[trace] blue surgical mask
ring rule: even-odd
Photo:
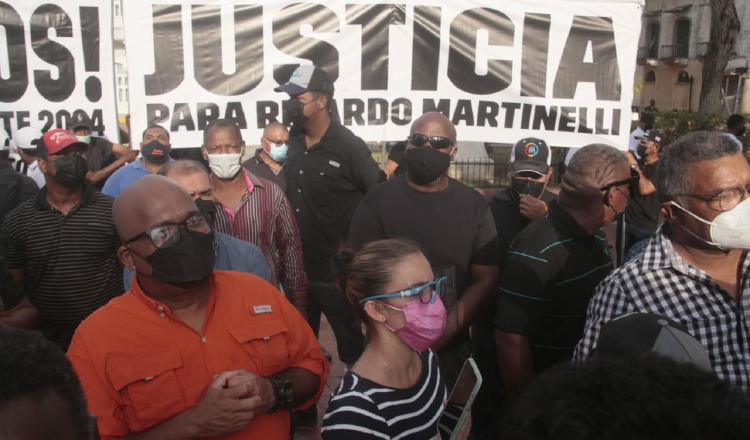
[[[282,144],[271,143],[270,149],[268,153],[271,158],[276,162],[284,162],[287,158],[288,150],[288,146],[286,143]]]

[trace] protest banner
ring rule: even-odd
[[[12,135],[20,128],[32,125],[45,131],[51,128],[67,128],[75,121],[83,121],[91,124],[95,132],[105,135],[114,142],[119,141],[114,86],[111,2],[94,0],[25,0],[9,2],[0,1],[0,122],[5,130]]]
[[[633,82],[643,1],[639,0],[528,0],[512,2],[481,0],[408,1],[389,3],[331,0],[324,3],[311,2],[224,0],[127,0],[124,11],[132,130],[137,131],[157,122],[171,131],[173,147],[196,147],[201,145],[201,130],[216,117],[235,119],[248,143],[257,143],[262,128],[270,121],[283,118],[286,96],[272,90],[286,80],[297,65],[313,63],[327,71],[335,81],[334,111],[343,124],[368,141],[403,140],[412,121],[425,111],[440,110],[456,124],[460,140],[512,143],[526,136],[538,136],[557,146],[578,146],[600,141],[625,149],[630,125]]]

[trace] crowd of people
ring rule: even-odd
[[[323,439],[436,439],[450,435],[443,422],[446,404],[469,358],[476,360],[482,378],[469,423],[453,434],[462,439],[727,438],[749,436],[750,342],[750,168],[738,139],[746,121],[731,116],[728,133],[699,131],[676,139],[655,128],[647,115],[632,134],[628,151],[603,144],[582,145],[570,158],[558,189],[550,187],[552,150],[543,139],[524,138],[511,147],[510,185],[488,198],[448,175],[459,146],[457,128],[440,112],[425,113],[413,121],[406,142],[393,149],[382,171],[361,139],[331,116],[334,84],[322,69],[302,65],[277,91],[289,95],[289,128],[275,121],[266,127],[255,152],[248,151],[239,126],[229,119],[215,119],[204,129],[200,160],[172,159],[169,132],[157,124],[144,129],[138,150],[93,136],[91,126],[79,122],[66,129],[19,128],[13,137],[21,168],[10,165],[10,137],[0,134],[0,437],[82,439],[291,438],[296,429],[317,427]],[[332,395],[324,395],[332,357],[318,342],[322,313],[330,324],[345,373]],[[616,258],[607,226],[623,220],[625,259]],[[325,415],[319,420],[316,403],[327,402]]]

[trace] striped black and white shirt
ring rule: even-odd
[[[443,403],[447,397],[446,389],[441,378],[436,355],[429,350],[420,354],[422,361],[422,372],[416,384],[406,389],[396,389],[383,386],[357,375],[350,371],[343,377],[340,385],[331,398],[323,421],[322,436],[326,440],[390,439],[431,440],[440,438],[438,432],[438,422],[443,409]]]
[[[687,263],[674,249],[671,240],[660,230],[651,239],[643,254],[617,269],[600,284],[588,308],[586,325],[582,340],[577,344],[574,359],[583,360],[592,356],[602,327],[608,322],[622,315],[635,312],[650,312],[665,316],[686,326],[689,331],[707,350],[715,373],[719,377],[744,390],[750,390],[750,256],[743,254],[738,271],[739,302],[735,300],[704,271]]]
[[[115,254],[120,243],[112,217],[112,198],[88,188],[83,191],[81,202],[65,215],[50,205],[46,199],[46,189],[42,189],[35,199],[28,200],[7,215],[0,229],[0,249],[9,269],[24,269],[24,292],[39,311],[42,318],[42,332],[49,338],[66,349],[78,324],[90,314],[115,296],[123,293],[122,269]]]

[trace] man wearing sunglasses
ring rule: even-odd
[[[717,132],[695,132],[679,139],[670,145],[660,159],[656,182],[665,223],[648,244],[643,254],[616,270],[597,290],[588,310],[584,336],[576,348],[576,358],[582,360],[592,356],[599,333],[605,324],[620,315],[633,312],[656,312],[684,325],[708,351],[715,373],[722,379],[745,391],[750,390],[750,334],[750,259],[747,254],[750,249],[750,167],[739,146],[724,134]]]
[[[631,167],[639,173],[638,191],[632,195],[625,215],[627,236],[626,237],[626,251],[636,243],[649,238],[658,227],[660,207],[659,199],[654,182],[661,152],[664,145],[665,135],[660,130],[652,129],[641,138],[637,148],[639,159],[630,151],[627,155]]]
[[[23,290],[32,304],[38,309],[42,318],[42,333],[65,349],[68,345],[75,329],[83,319],[123,291],[122,271],[116,257],[116,251],[120,244],[112,218],[112,199],[99,193],[85,183],[87,164],[83,154],[88,146],[77,139],[70,131],[60,129],[46,131],[38,147],[39,167],[45,176],[46,184],[36,197],[21,204],[6,217],[0,230],[0,246],[14,280]]]
[[[504,265],[497,290],[494,325],[498,359],[505,391],[512,400],[518,398],[534,375],[544,371],[553,365],[570,359],[576,344],[582,335],[587,305],[597,285],[614,267],[602,228],[624,212],[627,205],[632,185],[637,182],[637,175],[633,177],[625,153],[607,145],[594,144],[581,148],[573,157],[564,175],[557,202],[552,203],[546,216],[534,221],[516,236]]]
[[[395,176],[366,195],[356,212],[350,229],[349,244],[356,249],[369,242],[392,237],[408,238],[418,243],[423,250],[437,278],[446,277],[444,302],[448,313],[446,328],[442,337],[431,347],[436,349],[445,382],[450,387],[455,382],[465,359],[472,354],[468,330],[489,303],[497,278],[497,247],[495,226],[488,205],[477,191],[447,176],[449,165],[456,153],[456,129],[442,113],[431,112],[423,115],[413,122],[407,142],[405,157],[405,174]]]
[[[313,405],[325,386],[328,366],[319,344],[302,316],[273,286],[257,277],[241,272],[212,270],[215,259],[213,233],[206,219],[190,196],[177,184],[162,176],[147,176],[125,189],[115,202],[113,213],[123,245],[117,251],[122,264],[138,273],[129,292],[100,309],[78,328],[68,354],[83,384],[91,412],[96,414],[102,438],[151,438],[155,439],[234,438],[290,439],[290,408]]]

